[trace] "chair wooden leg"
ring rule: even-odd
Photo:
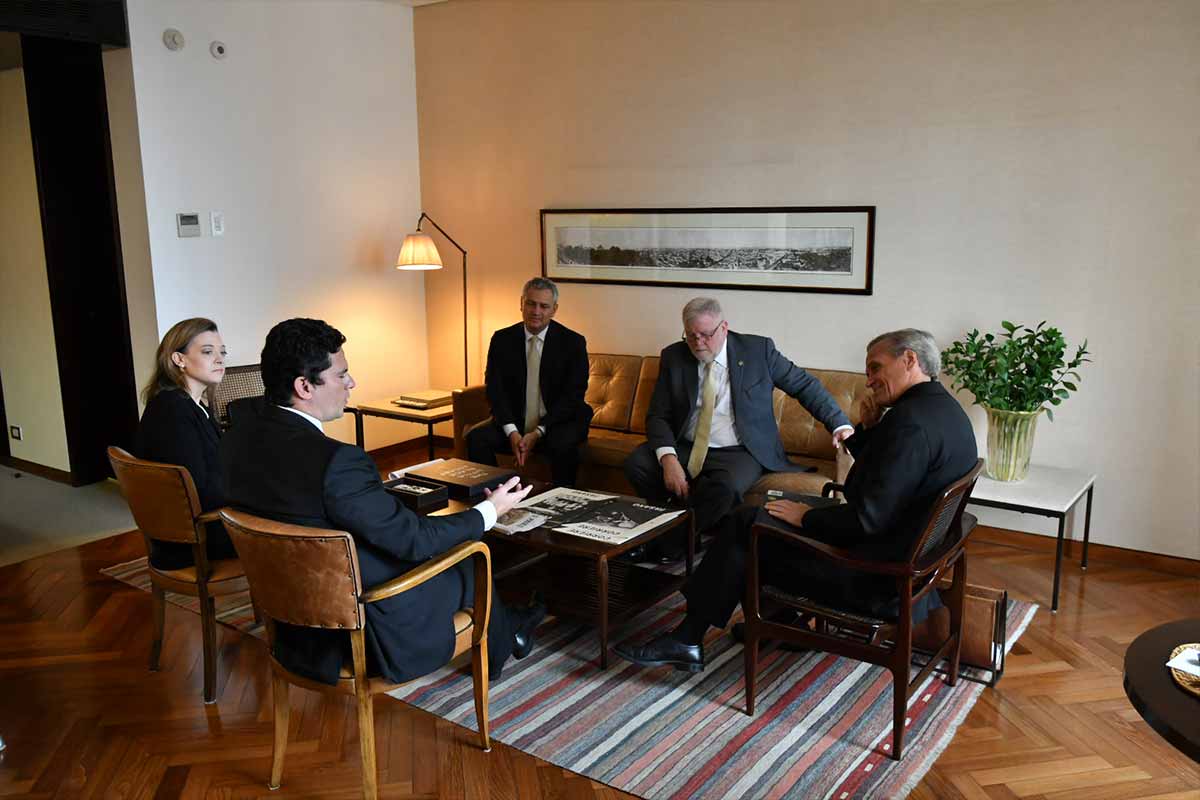
[[[949,661],[947,669],[947,683],[951,686],[955,686],[958,679],[960,663],[962,640],[963,616],[965,597],[966,573],[966,555],[964,552],[955,566],[950,595],[951,602],[949,610],[950,616],[949,630],[955,640],[948,655]]]
[[[481,746],[484,752],[490,752],[488,693],[489,672],[486,634],[472,647],[473,690],[477,722]]]
[[[274,732],[272,766],[270,780],[268,788],[274,791],[280,787],[289,730],[290,712],[289,686],[285,677],[272,670]]]
[[[200,597],[200,604],[202,627],[203,661],[204,673],[204,704],[211,704],[215,702],[216,666],[216,628],[214,599],[202,591]]]
[[[902,674],[899,669],[892,669],[894,702],[892,746],[892,758],[897,761],[901,760],[904,739],[908,694],[908,671],[906,667]]]
[[[744,674],[746,705],[746,715],[753,716],[755,712],[755,705],[757,666],[759,643],[757,635],[752,635],[748,624],[744,623]]]
[[[149,659],[149,670],[158,672],[160,665],[160,660],[164,631],[165,601],[164,590],[156,585],[152,585],[152,614],[153,636]]]
[[[378,794],[376,763],[375,740],[372,697],[364,686],[359,685],[356,692],[360,745],[362,764],[363,800],[377,800]]]

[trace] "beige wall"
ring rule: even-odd
[[[284,4],[269,0],[131,0],[127,3],[158,333],[185,317],[207,316],[219,323],[233,365],[258,362],[267,330],[279,320],[300,315],[326,319],[345,333],[351,370],[359,384],[353,399],[376,399],[427,386],[423,282],[420,274],[397,272],[392,266],[405,233],[415,224],[420,208],[411,7],[372,0],[319,0]],[[369,449],[425,434],[425,427],[369,418],[365,430]],[[201,215],[203,237],[183,239],[176,236],[175,213],[193,211]],[[187,44],[171,53],[162,44],[162,31],[170,26],[183,32]],[[352,441],[354,424],[348,418],[326,427],[333,436]],[[225,212],[225,237],[211,236],[209,212]],[[225,42],[228,56],[217,62],[208,52],[213,40]]]
[[[789,2],[456,2],[415,10],[423,206],[471,252],[472,377],[479,380],[489,332],[516,319],[519,285],[539,269],[539,208],[874,204],[878,207],[875,292],[870,298],[717,290],[734,328],[770,335],[800,365],[859,369],[865,342],[878,331],[909,325],[928,327],[944,344],[973,327],[997,328],[1001,319],[1054,322],[1073,343],[1088,338],[1096,360],[1084,370],[1081,388],[1038,433],[1035,461],[1098,472],[1092,538],[1101,543],[1200,558],[1200,335],[1200,286],[1194,264],[1200,245],[1196,86],[1200,84],[1200,4],[1192,2]],[[564,285],[560,320],[586,334],[591,351],[652,353],[679,335],[678,309],[695,290]],[[438,385],[459,381],[459,276],[452,268],[427,279],[431,380]],[[990,520],[1043,533],[1053,529],[1037,517],[991,516]],[[978,437],[985,440],[984,415],[971,406]]]
[[[159,338],[156,323],[154,289],[150,258],[146,211],[133,80],[131,52],[128,48],[102,51],[105,79],[118,218],[124,271],[126,299],[139,407],[143,407],[140,391],[151,378]]]
[[[0,70],[0,258],[0,376],[3,380],[4,403],[8,424],[22,426],[23,440],[9,440],[11,456],[59,470],[70,470],[41,225],[31,137],[25,94],[23,69]]]

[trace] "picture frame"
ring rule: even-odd
[[[828,207],[766,207],[639,209],[541,209],[540,214],[542,275],[557,282],[649,286],[668,286],[872,295],[875,206],[832,206]]]

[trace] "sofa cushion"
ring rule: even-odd
[[[796,401],[777,389],[774,394],[775,414],[784,448],[788,456],[803,456],[831,461],[836,457],[829,432]],[[865,377],[862,373],[836,370],[808,369],[808,373],[819,380],[854,424],[859,421],[862,398],[867,393]]]
[[[594,428],[605,428],[623,431],[628,429],[642,360],[641,356],[589,353],[589,377],[585,399],[595,412],[590,425]]]
[[[829,464],[826,472],[813,472],[791,473],[782,472],[765,474],[747,491],[746,498],[750,500],[757,500],[769,490],[779,490],[787,493],[815,495],[819,496],[825,484],[835,479],[832,470],[833,465]]]
[[[646,431],[645,420],[659,372],[660,357],[653,356],[643,358],[638,379],[629,428],[632,432],[644,435]]]
[[[581,461],[617,468],[621,471],[625,460],[645,439],[644,435],[594,428],[590,431],[588,439],[581,449]]]

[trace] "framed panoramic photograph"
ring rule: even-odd
[[[827,207],[644,209],[541,209],[542,274],[554,281],[611,284],[700,287],[872,295],[873,245],[876,207],[872,206]]]

